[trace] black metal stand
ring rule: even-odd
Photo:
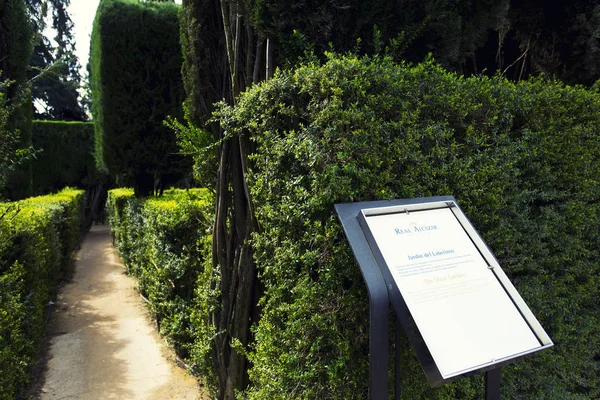
[[[389,395],[389,357],[388,353],[389,347],[389,319],[390,299],[386,283],[375,258],[361,228],[357,217],[362,209],[399,205],[403,205],[423,200],[414,199],[408,202],[404,200],[380,201],[357,203],[335,204],[335,208],[359,266],[366,285],[369,298],[370,320],[369,390],[369,399],[374,400],[387,400]],[[396,365],[395,388],[395,398],[400,399],[400,360],[399,337],[402,328],[399,316],[396,328],[396,344],[397,348],[395,358]],[[440,201],[453,200],[447,196],[430,199]]]
[[[400,361],[401,357],[400,338],[402,328],[401,326],[400,319],[396,316],[395,339],[395,387],[394,392],[395,396],[395,400],[400,400],[401,391],[400,388],[401,387],[400,382],[401,375],[400,372]]]
[[[370,344],[369,367],[369,399],[374,400],[388,400],[388,384],[389,358],[388,354],[389,334],[388,330],[389,320],[389,310],[390,306],[388,292],[384,279],[365,239],[357,219],[360,209],[366,207],[365,203],[353,203],[349,204],[337,204],[335,207],[359,265],[368,291],[370,314]],[[379,201],[368,204],[372,207],[390,205],[388,201]]]
[[[485,400],[500,400],[500,392],[501,372],[501,368],[496,368],[485,372]]]
[[[388,378],[389,366],[389,338],[388,327],[389,323],[390,295],[382,273],[367,241],[357,218],[362,209],[409,204],[413,201],[397,200],[391,201],[378,201],[358,203],[336,204],[335,208],[359,266],[366,285],[369,298],[370,320],[369,388],[369,399],[374,400],[387,400],[389,395],[389,382]],[[500,400],[500,385],[501,371],[499,367],[485,372],[485,400]],[[400,348],[401,322],[401,318],[397,314],[396,331],[395,372],[394,393],[395,399],[400,400]],[[420,201],[452,201],[453,197],[445,196],[441,197],[421,199]],[[433,366],[433,360],[428,360]],[[426,356],[431,357],[428,351]]]

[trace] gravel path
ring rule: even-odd
[[[127,276],[112,244],[108,226],[92,226],[76,256],[75,271],[72,281],[63,287],[58,297],[55,311],[49,326],[49,346],[46,358],[45,377],[38,381],[36,398],[43,400],[75,399],[98,400],[116,399],[151,400],[175,399],[180,400],[208,399],[207,395],[200,389],[195,379],[175,365],[173,356],[158,336],[149,320],[145,306],[135,289],[135,281]]]

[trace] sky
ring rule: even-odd
[[[82,75],[84,74],[86,65],[87,65],[89,56],[90,38],[94,18],[99,0],[71,0],[68,11],[74,24],[74,36],[76,44],[76,54],[82,67]]]

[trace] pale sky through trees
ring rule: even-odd
[[[81,75],[87,75],[85,70],[89,57],[90,37],[92,29],[92,25],[99,0],[71,0],[68,10],[71,18],[74,23],[74,30],[73,34],[76,44],[76,54],[82,67]]]

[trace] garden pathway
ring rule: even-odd
[[[135,281],[125,274],[125,270],[112,244],[108,226],[98,225],[92,227],[86,236],[81,249],[76,255],[75,270],[72,281],[65,285],[59,294],[49,328],[49,347],[46,359],[45,378],[39,380],[35,397],[42,400],[77,399],[161,400],[165,399],[192,400],[205,398],[195,379],[175,365],[174,357],[166,347],[150,322],[145,305],[135,289]]]

